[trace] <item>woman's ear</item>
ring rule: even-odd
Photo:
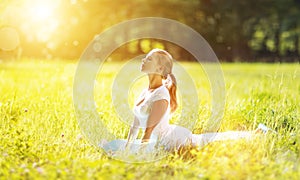
[[[164,72],[164,67],[163,66],[159,66],[158,69],[159,72],[162,73]]]

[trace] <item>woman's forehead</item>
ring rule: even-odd
[[[151,52],[147,54],[146,57],[155,56],[155,52]]]

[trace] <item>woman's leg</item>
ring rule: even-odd
[[[255,133],[255,131],[228,131],[226,132],[211,133],[197,134],[192,134],[192,145],[195,146],[204,146],[209,143],[212,142],[216,141],[233,140],[242,139],[240,138],[248,139],[252,138]]]

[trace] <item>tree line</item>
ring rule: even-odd
[[[126,20],[143,17],[162,17],[176,20],[189,26],[198,32],[205,38],[221,61],[251,61],[280,62],[298,62],[300,51],[300,0],[258,0],[254,1],[244,0],[191,0],[187,1],[177,0],[153,0],[149,1],[145,0],[80,0],[74,1],[64,0],[55,8],[56,29],[48,33],[48,38],[38,38],[37,34],[39,30],[37,24],[29,23],[29,20],[22,17],[22,13],[14,14],[14,18],[0,19],[0,25],[5,26],[11,26],[16,28],[20,34],[21,43],[18,52],[22,49],[22,55],[26,56],[70,58],[78,58],[91,40],[98,34],[113,25]],[[129,54],[134,55],[144,53],[154,47],[163,47],[167,49],[175,49],[180,60],[193,60],[193,57],[185,50],[172,43],[161,40],[153,39],[141,39],[129,43],[119,48],[115,53],[122,59]],[[21,4],[16,1],[6,1],[6,8],[2,6],[0,10],[5,15],[8,6],[21,6]],[[33,27],[31,36],[24,29],[27,20],[29,26]],[[0,53],[7,53],[2,50]],[[7,13],[5,17],[9,17]]]

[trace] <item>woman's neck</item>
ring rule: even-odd
[[[162,79],[160,75],[154,74],[148,74],[149,81],[149,85],[148,90],[155,89],[161,86],[162,84]]]

